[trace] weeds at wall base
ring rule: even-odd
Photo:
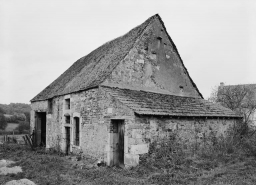
[[[230,129],[225,137],[219,137],[213,136],[205,138],[202,143],[194,143],[188,146],[183,143],[176,137],[172,137],[171,139],[165,138],[161,140],[155,141],[150,144],[149,153],[140,156],[140,165],[134,169],[139,173],[137,174],[144,175],[151,174],[148,178],[151,183],[161,183],[185,184],[188,182],[196,182],[209,180],[208,176],[212,176],[211,178],[215,179],[215,175],[216,177],[229,172],[225,171],[227,166],[233,165],[239,163],[247,158],[253,157],[256,161],[256,135],[254,130],[248,130],[246,133],[242,132],[239,126],[236,125]],[[221,168],[224,172],[218,172]],[[215,171],[218,174],[214,175]]]
[[[89,159],[84,159],[92,166],[87,165],[79,166],[73,164],[81,161],[74,161],[69,157],[62,157],[58,155],[58,150],[47,153],[36,151],[31,151],[29,147],[20,146],[13,144],[8,144],[5,151],[1,151],[0,156],[6,159],[10,158],[15,161],[24,169],[24,173],[19,176],[7,177],[3,183],[12,178],[21,177],[27,178],[39,184],[86,184],[86,181],[94,182],[94,184],[187,184],[195,184],[199,185],[204,184],[256,184],[256,169],[255,144],[256,138],[254,134],[242,135],[234,134],[231,131],[229,137],[216,139],[210,138],[206,138],[205,143],[189,146],[175,138],[162,140],[153,142],[150,146],[148,154],[141,155],[140,160],[140,165],[131,169],[127,169],[104,167],[92,167],[93,161],[90,164]],[[206,144],[215,139],[214,145]]]

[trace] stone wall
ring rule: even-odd
[[[187,72],[183,66],[181,61],[176,50],[171,42],[168,37],[168,36],[159,20],[155,20],[155,22],[145,30],[142,35],[136,43],[134,47],[125,58],[123,61],[122,60],[109,77],[105,80],[104,85],[109,85],[123,87],[128,88],[141,89],[177,95],[186,96],[199,97],[198,93],[190,80]]]
[[[34,128],[35,122],[35,112],[47,112],[46,128],[47,132],[46,147],[58,149],[65,151],[65,127],[71,127],[71,138],[74,138],[74,117],[79,117],[80,121],[80,142],[79,146],[75,146],[73,139],[71,139],[71,151],[77,153],[81,152],[87,155],[90,155],[96,158],[107,159],[107,154],[110,150],[109,148],[111,120],[119,118],[121,119],[130,118],[135,115],[131,110],[109,95],[101,89],[96,88],[90,90],[59,97],[53,98],[52,103],[52,111],[49,113],[48,101],[44,101],[32,102],[31,107],[32,107],[31,116],[31,127]],[[70,97],[70,110],[65,110],[65,99]],[[70,124],[65,123],[65,115],[70,115],[71,120]]]
[[[147,153],[149,148],[149,143],[161,139],[167,138],[170,136],[177,135],[178,140],[188,147],[195,143],[202,144],[205,138],[215,137],[224,137],[230,126],[234,124],[236,120],[230,119],[202,119],[182,118],[178,119],[174,118],[163,118],[155,116],[136,116],[134,122],[130,122],[130,124],[126,125],[126,133],[125,137],[128,142],[126,152],[127,152],[126,159],[126,165],[131,166],[137,165],[139,160],[139,155],[142,154]]]
[[[103,159],[109,166],[114,159],[114,154],[116,141],[114,140],[115,134],[113,131],[113,120],[123,120],[124,126],[124,166],[134,166],[138,164],[140,155],[148,152],[150,142],[170,136],[175,133],[182,142],[187,143],[201,142],[204,138],[212,135],[218,137],[225,134],[230,125],[235,121],[231,119],[209,119],[175,118],[155,116],[143,116],[135,115],[132,110],[108,94],[102,87],[97,88],[64,96],[53,98],[52,103],[53,107],[51,112],[48,110],[49,106],[47,101],[41,101],[32,103],[31,126],[34,126],[35,118],[35,112],[47,112],[47,121],[46,125],[47,135],[46,147],[65,150],[65,127],[70,127],[71,131],[71,137],[74,138],[74,118],[78,117],[80,121],[80,143],[77,147],[71,138],[71,151],[77,153],[81,153]],[[70,109],[65,110],[65,98],[70,98]],[[65,115],[70,115],[70,123],[65,123]]]

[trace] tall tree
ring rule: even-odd
[[[253,123],[252,117],[253,117],[256,111],[256,85],[232,85],[226,86],[222,85],[214,88],[209,99],[207,99],[215,103],[219,103],[223,106],[228,108],[234,111],[238,114],[244,117],[243,123],[248,126]]]
[[[6,114],[5,110],[4,109],[0,107],[0,114]]]

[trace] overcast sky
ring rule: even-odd
[[[179,0],[175,1],[167,0],[93,0],[89,1],[67,0],[46,0],[42,1],[28,0],[0,0],[0,103],[20,102],[27,103],[36,95],[54,80],[78,59],[84,56],[104,43],[124,34],[141,23],[154,14],[158,13],[164,22],[168,32],[176,45],[190,75],[205,98],[209,97],[212,88],[222,82],[229,84],[256,83],[256,1],[244,0]]]

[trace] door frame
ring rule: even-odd
[[[73,127],[72,134],[72,140],[71,138],[72,143],[72,147],[75,147],[80,149],[81,147],[82,136],[82,132],[81,128],[82,130],[81,123],[81,117],[80,113],[76,112],[74,112],[72,118],[72,129]],[[76,144],[75,146],[75,137],[74,139],[75,132],[74,134],[76,126],[75,125],[76,123],[75,118],[78,118],[79,120],[79,143],[78,147]]]

